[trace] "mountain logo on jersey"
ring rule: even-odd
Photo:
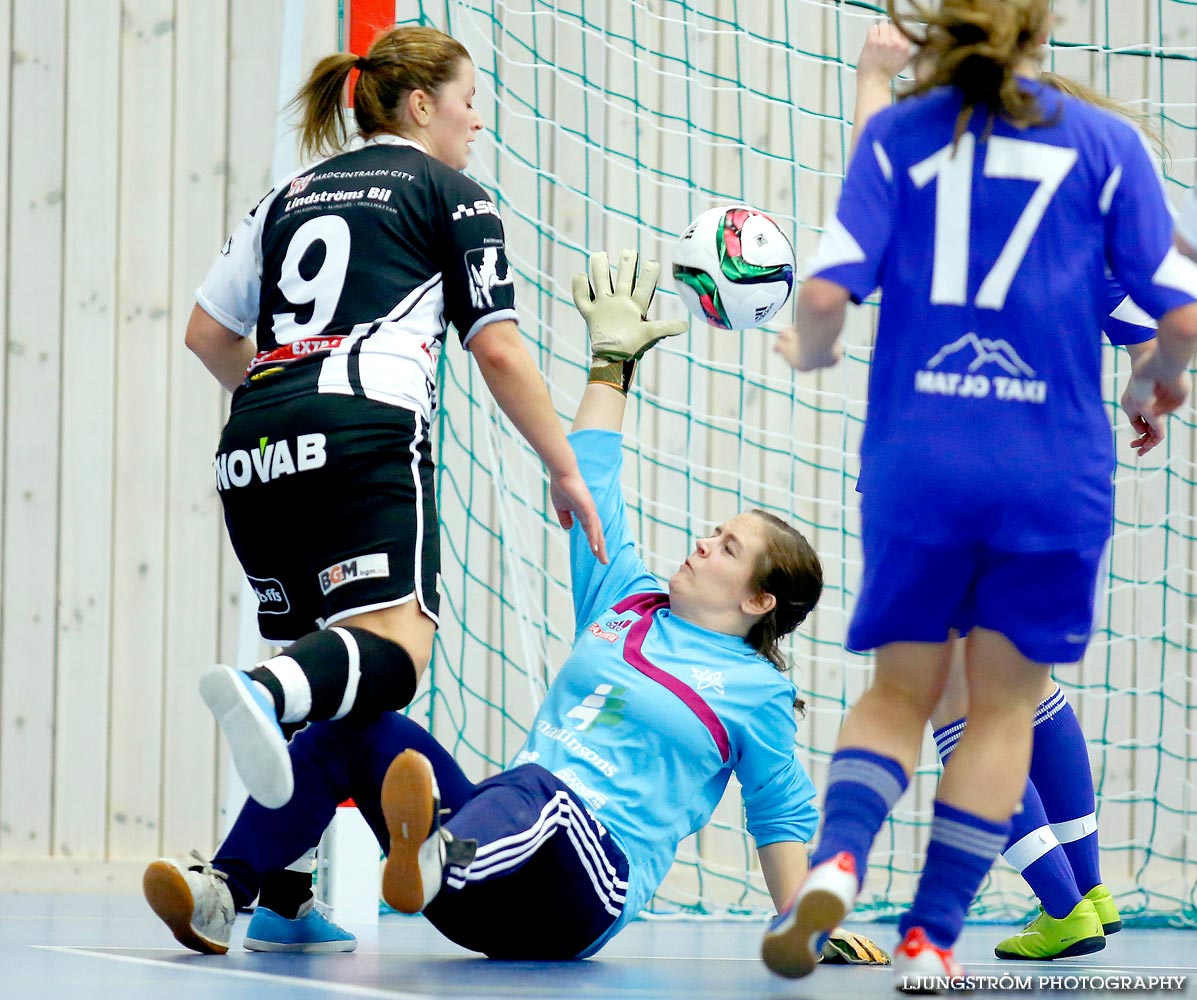
[[[915,376],[915,390],[920,393],[968,398],[985,398],[991,395],[998,400],[1039,404],[1045,403],[1048,383],[1035,377],[1036,373],[1006,340],[981,338],[971,332],[941,348]],[[995,366],[1006,374],[993,374],[977,370],[987,366]]]
[[[626,688],[613,686],[609,684],[601,684],[577,706],[566,713],[566,718],[578,720],[573,727],[575,731],[584,732],[596,725],[613,726],[623,721],[623,710],[627,701],[620,697],[626,692]]]
[[[505,286],[513,286],[513,279],[504,249],[500,247],[489,247],[482,249],[471,249],[464,255],[470,286],[471,303],[475,309],[493,309],[495,305],[495,292]]]
[[[218,491],[225,491],[231,488],[245,487],[255,480],[266,483],[285,476],[321,468],[326,464],[326,436],[320,433],[298,435],[293,442],[284,439],[272,443],[266,436],[260,439],[258,448],[252,451],[241,449],[218,453],[213,463],[216,472]]]

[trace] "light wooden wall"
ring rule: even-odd
[[[0,76],[0,233],[4,233],[0,321],[7,349],[0,357],[3,492],[0,669],[0,888],[37,876],[55,882],[53,863],[136,859],[211,847],[216,837],[221,774],[215,729],[195,690],[202,666],[234,656],[241,577],[227,546],[210,464],[228,399],[181,342],[196,288],[228,233],[269,187],[274,143],[282,0],[5,0],[0,5],[0,51],[8,57]],[[337,46],[336,0],[307,0],[305,18],[305,63]]]

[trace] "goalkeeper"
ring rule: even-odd
[[[639,358],[659,339],[683,332],[685,323],[646,320],[660,268],[624,250],[614,283],[605,253],[592,255],[589,274],[576,277],[573,296],[589,327],[594,362],[570,440],[603,521],[611,562],[599,563],[580,528],[571,533],[571,570],[576,626],[574,646],[533,721],[527,741],[509,769],[476,785],[425,730],[399,714],[311,723],[289,745],[296,787],[291,801],[274,811],[250,800],[212,862],[191,867],[158,860],[145,873],[146,898],[182,944],[200,952],[224,952],[229,945],[235,909],[253,900],[262,874],[286,865],[314,845],[339,802],[352,795],[388,855],[383,877],[383,897],[400,912],[421,912],[454,943],[494,958],[550,960],[592,956],[647,904],[669,870],[680,840],[706,826],[734,771],[743,789],[748,831],[754,837],[763,875],[775,905],[781,906],[802,880],[817,819],[813,785],[794,754],[797,696],[778,645],[812,611],[822,591],[822,564],[804,536],[765,511],[744,511],[702,538],[663,587],[636,553],[621,492],[622,426],[628,388]],[[825,952],[832,961],[888,965],[888,956],[869,940],[837,929]]]

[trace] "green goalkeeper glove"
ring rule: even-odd
[[[821,954],[821,962],[828,964],[854,964],[880,966],[887,966],[892,963],[889,954],[868,938],[849,931],[841,927],[837,927],[832,931],[824,944]]]
[[[636,360],[660,340],[683,333],[689,326],[685,320],[647,320],[647,313],[656,289],[660,271],[659,262],[646,260],[638,267],[639,258],[636,250],[621,250],[613,286],[608,255],[602,251],[589,256],[590,275],[576,274],[573,280],[572,289],[575,305],[587,323],[592,356],[597,359],[620,362]]]

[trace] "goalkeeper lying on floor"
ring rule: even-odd
[[[685,323],[646,320],[660,268],[624,250],[613,285],[606,254],[591,257],[590,277],[577,277],[573,295],[587,323],[594,362],[570,440],[603,521],[611,562],[599,563],[578,525],[569,540],[576,639],[510,768],[478,784],[469,781],[449,753],[416,723],[396,713],[312,723],[289,744],[295,795],[279,810],[249,801],[211,863],[190,868],[158,860],[145,873],[146,898],[182,944],[199,951],[227,951],[235,910],[255,898],[262,874],[282,868],[315,844],[339,802],[351,795],[387,853],[382,896],[401,912],[420,912],[450,940],[493,958],[550,960],[590,957],[642,910],[670,870],[679,841],[706,826],[734,771],[742,787],[748,831],[755,840],[765,882],[776,907],[784,905],[806,873],[806,843],[816,830],[815,790],[795,754],[797,690],[787,677],[779,645],[814,609],[822,590],[822,564],[806,539],[787,522],[760,510],[745,510],[701,538],[665,586],[648,572],[631,535],[621,484],[622,428],[628,387],[637,361],[658,339],[684,331]],[[827,961],[888,965],[889,957],[867,938],[837,929],[826,944]],[[252,699],[264,718],[246,724],[267,742],[274,719],[269,699]]]

